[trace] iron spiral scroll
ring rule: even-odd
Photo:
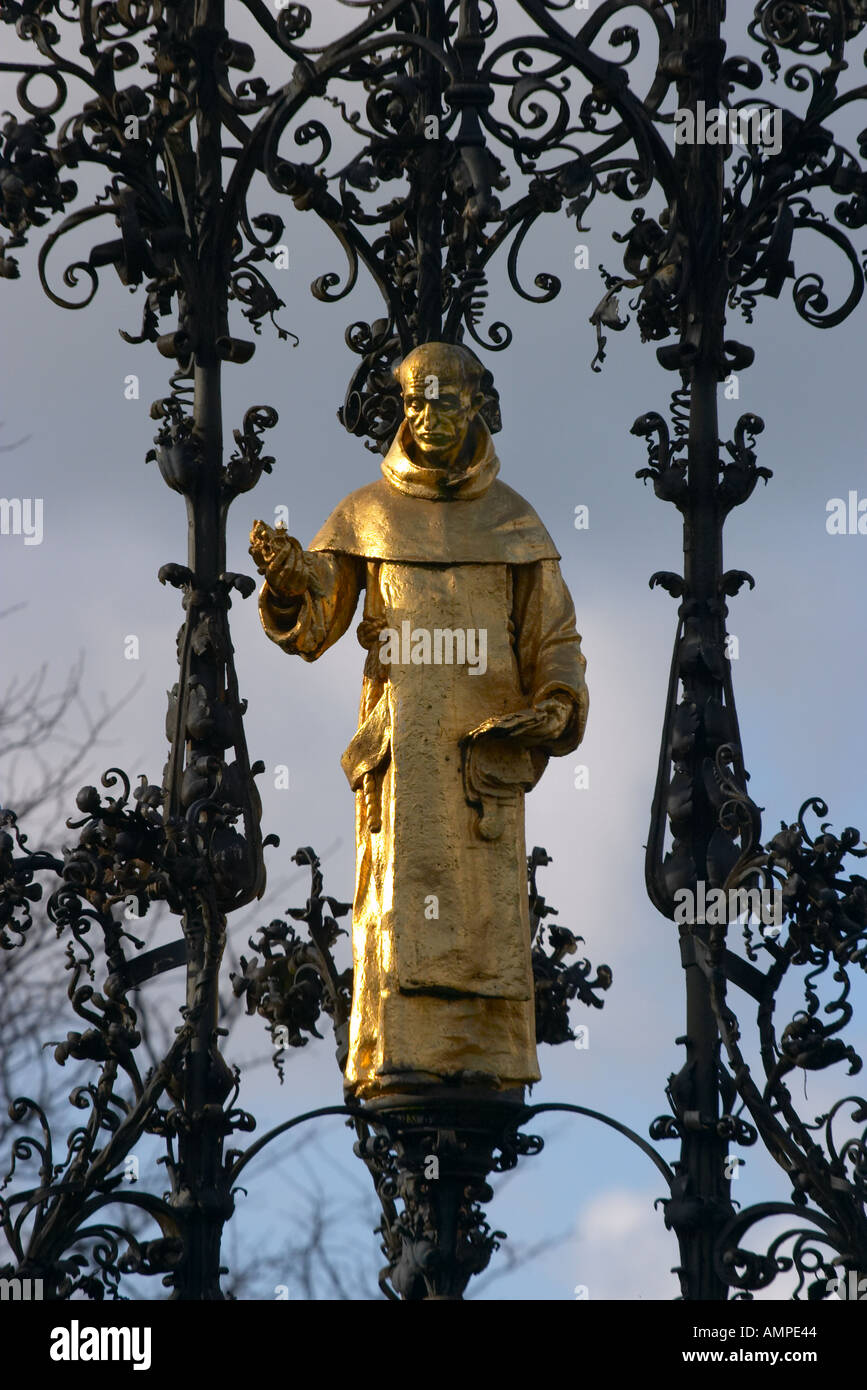
[[[159,1275],[174,1299],[221,1299],[221,1238],[242,1168],[289,1127],[331,1113],[349,1122],[382,1204],[383,1292],[392,1298],[459,1298],[503,1238],[487,1223],[488,1178],[542,1147],[520,1128],[544,1108],[513,1103],[472,1123],[445,1097],[436,1113],[332,1106],[293,1119],[240,1151],[226,1145],[255,1126],[221,1050],[217,1005],[228,917],[260,897],[266,881],[255,763],[248,754],[229,623],[231,600],[252,593],[253,580],[225,568],[228,507],[273,467],[263,440],[278,418],[267,404],[247,409],[226,457],[220,387],[223,366],[249,363],[267,325],[293,339],[274,272],[297,213],[312,213],[332,232],[345,264],[326,263],[311,292],[326,305],[347,300],[364,272],[382,296],[380,317],[348,325],[344,339],[359,361],[338,410],[346,431],[382,451],[400,419],[391,363],[420,342],[464,341],[485,357],[512,347],[513,331],[491,312],[489,266],[501,263],[518,298],[545,306],[562,288],[554,272],[527,264],[532,230],[545,214],[564,215],[582,232],[602,195],[626,204],[618,271],[606,270],[587,348],[602,368],[608,337],[633,319],[674,381],[670,419],[650,411],[633,425],[650,456],[638,475],[683,516],[685,569],[652,576],[680,604],[645,863],[650,904],[673,921],[678,890],[762,888],[782,894],[786,934],[744,927],[742,955],[731,947],[726,922],[686,923],[679,936],[687,990],[686,1064],[668,1085],[671,1114],[652,1122],[651,1139],[681,1143],[675,1164],[612,1118],[570,1108],[617,1129],[649,1155],[665,1183],[664,1218],[679,1238],[682,1296],[695,1300],[749,1297],[781,1274],[794,1275],[794,1297],[824,1298],[838,1273],[867,1271],[865,1099],[846,1095],[824,1117],[801,1118],[787,1077],[862,1061],[843,1033],[852,1020],[851,979],[867,958],[867,882],[844,864],[867,853],[856,830],[809,829],[828,809],[815,797],[768,842],[748,784],[727,648],[727,604],[752,577],[722,566],[723,523],[771,474],[756,461],[761,419],[747,413],[722,444],[716,410],[720,383],[751,365],[753,349],[726,335],[734,312],[751,324],[762,300],[787,292],[808,326],[830,329],[858,307],[865,273],[855,242],[867,222],[864,137],[854,153],[833,132],[867,89],[849,80],[846,59],[867,25],[863,0],[760,0],[746,29],[760,60],[727,55],[721,0],[601,0],[587,17],[561,0],[352,0],[345,34],[319,45],[311,6],[213,0],[0,0],[0,18],[27,59],[0,61],[0,73],[17,77],[17,109],[0,131],[0,276],[18,276],[17,253],[40,227],[39,281],[55,305],[84,310],[109,266],[142,301],[141,326],[126,342],[153,346],[169,365],[169,393],[151,408],[158,430],[149,459],[189,511],[188,563],[166,563],[158,576],[182,595],[178,680],[167,706],[168,759],[161,779],[133,779],[116,767],[77,796],[76,843],[61,856],[33,849],[10,809],[0,834],[0,945],[13,951],[29,938],[40,903],[65,943],[71,1005],[84,1026],[56,1043],[55,1060],[89,1062],[93,1077],[69,1097],[82,1122],[60,1144],[37,1103],[22,1097],[0,1217],[13,1262],[2,1273],[41,1278],[51,1299],[120,1297],[124,1274]],[[294,856],[313,875],[307,905],[261,929],[233,984],[250,1008],[298,1048],[330,1017],[342,1060],[352,976],[334,958],[347,905],[325,895],[317,856],[309,846]],[[539,1039],[557,1044],[571,1039],[570,1004],[600,1007],[612,973],[577,956],[580,937],[551,923],[535,879],[546,853],[535,849],[528,865]],[[770,78],[783,122],[780,149],[673,144],[674,109],[744,108]],[[175,966],[187,972],[180,1028],[160,1065],[145,1069],[132,990]],[[787,1175],[792,1199],[735,1210],[726,1169],[729,1144],[761,1141]],[[144,1134],[164,1142],[168,1195],[122,1189],[123,1162]],[[818,236],[848,277],[837,300],[800,256]],[[772,1021],[778,990],[803,969],[805,1005],[780,1032]],[[163,902],[182,924],[177,942],[148,949],[148,908]],[[755,1001],[758,1067],[751,1060],[734,1007],[738,989]],[[797,1224],[760,1254],[744,1245],[764,1220],[786,1215]],[[258,76],[250,35],[284,66],[282,86]],[[102,234],[109,236],[55,272],[66,237]],[[123,1224],[127,1207],[155,1223],[148,1241]],[[499,427],[497,387],[487,371],[485,418]],[[423,1173],[432,1152],[448,1177],[438,1188]],[[78,192],[96,173],[104,184],[89,204]]]

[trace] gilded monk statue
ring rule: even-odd
[[[582,739],[589,704],[574,609],[551,537],[526,501],[497,478],[499,462],[482,415],[481,364],[465,347],[431,342],[412,351],[397,368],[405,417],[382,464],[382,479],[353,492],[336,508],[306,551],[282,529],[255,522],[249,550],[264,578],[259,604],[263,630],[285,651],[313,662],[345,633],[365,591],[358,641],[367,650],[357,731],[341,760],[356,801],[356,876],[353,916],[354,983],[345,1084],[347,1093],[363,1099],[445,1083],[512,1089],[538,1080],[524,831],[524,795],[538,782],[549,756],[569,754]]]

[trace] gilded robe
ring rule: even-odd
[[[366,597],[358,638],[367,651],[358,728],[341,760],[356,797],[356,877],[353,917],[354,985],[345,1089],[362,1098],[445,1080],[512,1088],[538,1080],[524,832],[524,798],[543,771],[549,755],[572,752],[583,735],[587,704],[583,657],[571,598],[560,574],[558,553],[536,514],[520,496],[496,478],[499,466],[488,429],[478,418],[472,427],[473,461],[457,478],[416,464],[408,455],[405,421],[383,463],[381,480],[350,494],[332,514],[305,553],[309,589],[301,598],[280,601],[265,582],[260,595],[260,616],[267,635],[289,653],[314,661],[346,632],[363,589]],[[569,722],[554,742],[527,749],[515,738],[489,734],[466,746],[464,736],[487,720],[513,715],[554,692],[569,703]],[[486,633],[486,662],[454,664],[461,650],[446,643],[416,652],[428,660],[381,662],[383,628],[400,634],[406,623],[413,632]]]

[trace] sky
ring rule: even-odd
[[[561,276],[563,290],[551,305],[527,305],[508,288],[502,266],[492,275],[489,305],[515,332],[507,352],[480,354],[495,373],[504,424],[496,439],[502,479],[530,500],[561,552],[588,663],[591,717],[580,752],[552,762],[527,804],[527,846],[544,845],[553,859],[539,885],[595,965],[610,964],[615,978],[602,1010],[574,1017],[590,1025],[590,1047],[543,1047],[534,1102],[559,1100],[606,1111],[642,1133],[666,1109],[665,1080],[681,1066],[684,999],[676,929],[650,907],[643,887],[643,862],[677,604],[647,583],[654,570],[680,568],[679,515],[634,477],[647,455],[629,428],[638,414],[666,410],[673,383],[635,327],[610,336],[603,372],[590,372],[596,337],[587,319],[603,293],[597,265],[619,269],[621,251],[610,234],[628,229],[632,206],[610,198],[597,201],[581,234],[562,212],[535,229],[522,251],[525,283],[541,270]],[[181,619],[179,593],[155,580],[161,564],[186,561],[185,506],[144,459],[155,433],[149,403],[167,392],[167,364],[151,346],[130,346],[117,333],[138,328],[142,304],[105,271],[96,301],[80,313],[62,311],[44,297],[34,274],[39,232],[20,256],[21,279],[0,284],[0,442],[25,441],[0,457],[0,495],[43,499],[42,544],[0,535],[0,594],[6,671],[27,672],[46,662],[57,683],[80,652],[94,699],[131,701],[81,774],[84,784],[114,762],[159,782],[165,755],[165,697],[175,678],[175,634]],[[788,283],[777,302],[761,302],[751,328],[732,314],[727,334],[755,347],[756,364],[739,377],[739,399],[720,401],[724,440],[744,410],[765,418],[757,461],[775,474],[726,524],[726,566],[752,572],[757,588],[730,601],[729,631],[739,638],[734,682],[752,796],[765,809],[766,839],[813,794],[826,798],[835,828],[864,821],[863,595],[867,536],[827,534],[828,501],[867,493],[864,463],[863,306],[844,325],[824,333],[798,319]],[[229,520],[228,569],[253,574],[246,540],[253,520],[288,506],[290,531],[306,544],[343,495],[378,476],[378,458],[343,430],[335,416],[356,360],[343,341],[345,326],[381,313],[374,287],[363,281],[340,305],[322,305],[308,293],[313,278],[341,267],[342,251],[315,219],[266,190],[260,202],[287,218],[288,267],[272,275],[286,306],[278,317],[301,341],[282,344],[266,325],[251,364],[225,369],[226,438],[252,404],[272,404],[280,421],[266,438],[274,472],[234,504]],[[516,1252],[546,1247],[530,1261],[497,1254],[472,1295],[482,1300],[573,1299],[581,1287],[592,1300],[675,1297],[676,1243],[653,1204],[664,1186],[646,1157],[613,1132],[579,1117],[547,1116],[532,1126],[547,1139],[544,1152],[497,1182],[490,1218]],[[355,730],[363,658],[352,631],[314,665],[290,660],[263,636],[253,600],[235,598],[231,616],[251,759],[265,761],[263,829],[281,836],[281,849],[268,851],[269,895],[230,924],[236,942],[306,895],[306,881],[289,859],[296,846],[312,844],[322,858],[327,892],[348,901],[353,885],[353,803],[338,758]],[[328,1119],[304,1146],[281,1140],[253,1164],[227,1249],[256,1250],[279,1229],[272,1258],[252,1267],[257,1297],[300,1288],[288,1251],[327,1172],[371,1297],[377,1258],[370,1184],[340,1119]],[[282,1088],[268,1067],[252,1070],[238,1102],[258,1115],[262,1131],[295,1113],[341,1101],[341,1080],[329,1038],[291,1054]],[[788,1195],[785,1180],[770,1158],[750,1148],[734,1194],[743,1202]],[[851,1088],[840,1068],[807,1078],[805,1110],[816,1114]],[[823,270],[832,293],[841,283],[832,259],[805,233],[795,251],[798,271]],[[230,1039],[230,1061],[263,1054],[265,1024],[253,1019]],[[332,0],[316,0],[326,38],[347,16]],[[252,38],[241,4],[228,0],[230,29]],[[730,49],[759,56],[730,19]],[[590,269],[575,269],[577,243],[588,245]],[[289,790],[275,787],[275,768],[289,766]],[[589,528],[574,528],[579,505],[589,507]],[[575,787],[578,763],[589,768],[589,787]],[[272,54],[262,71],[275,80],[280,70]],[[129,375],[138,377],[138,399],[124,392]],[[515,28],[514,7],[502,1],[508,27]],[[657,216],[662,202],[654,193],[644,203]],[[676,1144],[659,1147],[672,1163]]]

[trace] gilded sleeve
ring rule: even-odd
[[[287,653],[300,655],[306,661],[315,661],[345,633],[353,617],[364,582],[365,562],[351,555],[335,552],[304,552],[309,578],[309,588],[303,595],[293,599],[282,599],[275,595],[266,581],[262,586],[259,597],[259,614],[265,634]]]
[[[589,697],[584,676],[586,661],[581,649],[581,638],[577,631],[574,604],[562,576],[558,560],[551,559],[513,567],[513,619],[515,630],[515,646],[523,689],[532,704],[554,694],[564,694],[572,703],[572,714],[565,730],[546,751],[554,755],[566,754],[576,748],[583,737],[589,705]]]

